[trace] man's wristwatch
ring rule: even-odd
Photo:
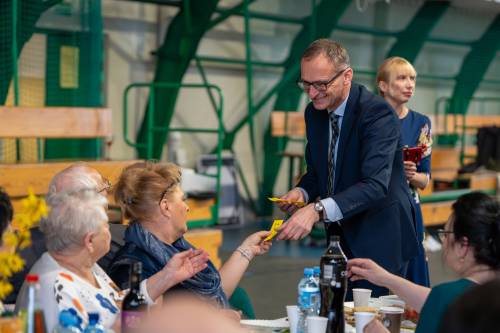
[[[324,207],[321,201],[317,201],[314,205],[314,207],[315,211],[319,214],[320,218],[320,219],[324,219]]]

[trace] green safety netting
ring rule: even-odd
[[[100,0],[1,0],[0,5],[0,105],[41,107],[46,106],[100,106],[102,102],[101,92],[102,72],[102,21]],[[94,158],[100,155],[100,142],[93,139],[64,140],[54,139],[47,140],[29,139],[20,140],[14,138],[1,140],[0,147],[0,162],[35,161],[42,159],[65,158]]]

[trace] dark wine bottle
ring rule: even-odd
[[[320,316],[329,318],[326,333],[344,333],[345,326],[344,309],[344,304],[347,288],[347,259],[340,246],[340,240],[338,236],[332,236],[329,245],[327,249],[321,258],[320,265],[320,293],[321,297]]]
[[[122,317],[121,326],[121,333],[137,333],[142,320],[147,310],[147,306],[146,301],[140,290],[140,286],[142,270],[142,262],[135,262],[131,265],[130,274],[130,289],[123,301],[121,319]]]

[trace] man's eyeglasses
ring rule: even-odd
[[[110,181],[106,178],[103,178],[102,184],[101,188],[99,188],[97,189],[97,193],[101,193],[105,191],[109,191],[111,189],[112,185]]]
[[[454,232],[451,230],[438,229],[437,232],[439,239],[443,242],[445,241],[449,234],[453,234]]]
[[[349,68],[349,66],[337,72],[330,80],[326,81],[320,81],[310,82],[300,79],[296,81],[297,86],[301,89],[305,91],[308,91],[312,85],[317,90],[322,92],[327,90],[329,85],[332,83],[342,74]]]

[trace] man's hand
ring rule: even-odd
[[[411,161],[404,161],[404,168],[406,177],[408,181],[412,181],[415,177],[417,173],[417,167],[415,163]]]
[[[305,202],[305,200],[303,192],[297,188],[294,188],[280,198],[281,199],[291,201],[296,201]],[[282,211],[283,211],[291,215],[292,214],[296,211],[298,210],[298,206],[293,204],[283,203],[278,203],[278,205]]]
[[[319,221],[320,217],[318,213],[314,208],[314,204],[310,204],[296,211],[278,230],[278,240],[298,240],[303,238],[309,234],[315,222]]]

